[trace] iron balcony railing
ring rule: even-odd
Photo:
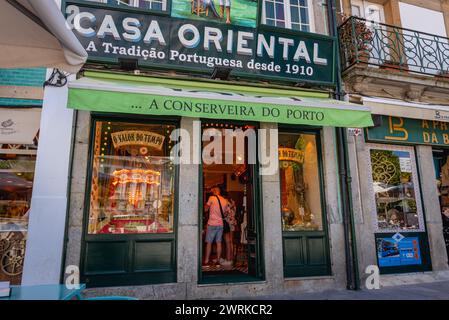
[[[345,70],[356,64],[363,65],[369,65],[381,68],[397,70],[408,72],[440,76],[449,78],[449,38],[394,26],[375,22],[355,17],[349,17],[339,28],[340,49],[342,69]]]

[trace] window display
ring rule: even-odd
[[[424,231],[424,228],[421,205],[419,194],[419,188],[413,148],[409,147],[405,147],[382,145],[371,145],[369,153],[370,158],[373,194],[375,199],[376,224],[376,229],[380,232],[415,231]]]
[[[281,191],[281,210],[283,231],[294,231],[323,230],[321,199],[320,180],[318,161],[316,136],[312,134],[279,133],[279,159]]]
[[[29,214],[32,194],[36,158],[37,146],[37,137],[34,144],[30,145],[24,145],[0,144],[0,281],[9,281],[13,284],[20,284],[21,280],[25,253],[25,244],[27,235]]]
[[[143,124],[116,122],[97,121],[95,128],[95,139],[93,160],[88,234],[173,233],[174,191],[175,168],[170,158],[170,150],[174,144],[170,139],[170,135],[175,126],[162,124]]]

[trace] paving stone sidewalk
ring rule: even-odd
[[[346,290],[338,290],[326,291],[318,293],[313,293],[278,295],[246,298],[252,300],[264,300],[268,299],[285,300],[449,300],[449,281],[442,281],[438,282],[426,283],[419,284],[384,287],[377,290],[360,290],[356,291]]]

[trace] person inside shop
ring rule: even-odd
[[[217,248],[217,258],[213,262],[219,265],[220,261],[222,252],[222,245],[224,222],[224,212],[228,210],[228,202],[221,194],[220,187],[216,186],[211,188],[212,195],[209,198],[207,202],[204,207],[206,212],[209,211],[209,215],[207,223],[206,238],[205,236],[206,245],[206,249],[204,262],[204,266],[208,266],[210,262],[210,257],[211,253],[212,245],[215,241]]]
[[[220,264],[227,266],[232,266],[234,258],[234,245],[233,241],[234,237],[234,232],[236,229],[237,223],[235,215],[236,215],[236,206],[234,201],[227,192],[223,192],[223,196],[227,201],[228,205],[226,210],[224,213],[224,217],[230,229],[224,230],[223,237],[224,238],[226,254],[225,255],[226,259],[220,259]]]

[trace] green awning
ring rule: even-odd
[[[290,90],[222,84],[221,83],[168,79],[95,72],[86,72],[84,77],[70,83],[69,88],[68,107],[75,109],[102,112],[127,113],[163,116],[180,116],[201,118],[280,123],[340,127],[353,127],[357,128],[373,126],[370,109],[365,106],[329,99],[326,94],[309,91]]]

